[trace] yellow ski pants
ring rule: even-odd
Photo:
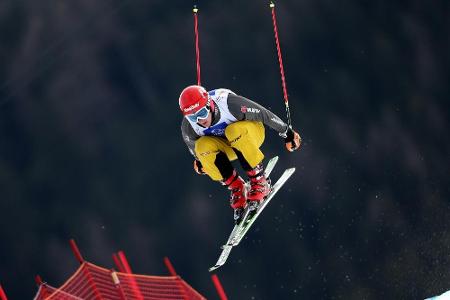
[[[252,168],[259,164],[263,160],[264,156],[260,149],[261,146],[265,138],[265,129],[262,122],[252,121],[238,121],[227,126],[225,130],[225,138],[213,136],[203,136],[196,140],[195,147],[195,152],[196,156],[200,161],[206,174],[210,176],[214,181],[219,181],[224,179],[221,174],[215,163],[216,157],[219,152],[225,153],[230,161],[236,160],[237,156],[233,149],[234,148],[241,152],[245,159]]]

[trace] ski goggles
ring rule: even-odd
[[[210,111],[208,107],[206,106],[196,112],[185,116],[192,122],[196,123],[200,120],[202,120],[206,119],[209,115]]]

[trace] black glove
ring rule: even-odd
[[[287,130],[284,134],[285,145],[287,150],[291,152],[292,152],[300,148],[301,146],[302,140],[299,134],[291,128],[289,126]]]
[[[197,174],[202,175],[206,174],[203,169],[203,167],[200,161],[196,159],[195,158],[193,165],[194,165],[194,169]]]

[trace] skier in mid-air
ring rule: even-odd
[[[255,211],[260,203],[271,191],[270,181],[264,175],[263,163],[264,155],[260,149],[265,137],[265,124],[276,131],[284,138],[287,150],[294,151],[300,148],[302,141],[300,135],[273,113],[259,104],[236,94],[230,90],[221,88],[207,92],[204,88],[198,85],[193,85],[185,88],[179,98],[179,106],[184,116],[181,127],[183,139],[194,157],[194,169],[199,174],[206,174],[215,181],[219,181],[231,191],[230,204],[234,211],[234,219],[237,225],[240,221],[247,205],[250,211]],[[230,161],[238,159],[250,182],[250,189],[246,192],[245,181],[237,173]]]

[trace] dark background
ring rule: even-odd
[[[162,258],[168,256],[181,276],[209,299],[217,298],[207,269],[214,264],[232,226],[232,212],[228,205],[228,190],[192,171],[192,159],[180,136],[179,92],[187,85],[196,83],[192,1],[137,0],[1,0],[0,11],[0,282],[11,299],[31,299],[37,290],[33,278],[38,273],[52,286],[60,285],[78,268],[67,241],[74,237],[87,260],[109,268],[113,267],[111,253],[124,249],[135,273],[167,275]],[[273,174],[278,177],[284,167],[297,166],[297,171],[218,273],[230,299],[420,299],[450,290],[450,141],[449,137],[450,7],[448,0],[364,1],[295,0],[278,2],[276,9],[293,123],[304,138],[303,150],[291,154],[285,151],[282,139],[269,129],[263,150],[267,157],[280,155],[280,162]],[[257,101],[284,118],[284,107],[270,11],[267,1],[230,1],[199,1],[199,10],[202,83],[208,89],[224,87]]]

